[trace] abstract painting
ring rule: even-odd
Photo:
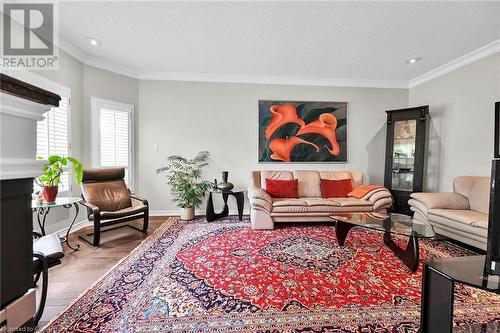
[[[330,163],[334,162],[347,163],[347,102],[315,102],[259,100],[259,162],[323,162]]]

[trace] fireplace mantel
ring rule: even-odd
[[[36,136],[37,122],[44,118],[43,114],[48,111],[51,107],[59,105],[60,96],[0,73],[1,79],[0,94],[0,244],[0,331],[34,332],[33,321],[33,316],[35,312],[35,293],[33,287],[33,261],[32,217],[31,200],[33,188],[33,178],[40,175],[45,161],[36,160]]]
[[[43,114],[48,111],[52,106],[59,106],[60,96],[51,92],[37,87],[3,74],[1,74],[0,97],[0,129],[1,133],[0,142],[0,180],[36,177],[40,174],[44,161],[36,160],[36,122],[44,119]]]

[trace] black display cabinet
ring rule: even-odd
[[[411,108],[386,111],[387,118],[386,156],[384,185],[391,191],[394,199],[393,211],[400,213],[412,215],[408,202],[411,192],[422,192],[425,155],[425,148],[427,125],[427,120],[429,116],[429,106],[420,106]]]

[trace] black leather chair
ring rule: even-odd
[[[82,192],[82,196],[84,200],[81,204],[87,207],[88,216],[88,220],[93,222],[94,228],[94,232],[89,234],[80,235],[80,237],[94,246],[98,246],[100,242],[100,238],[101,228],[137,219],[143,219],[143,226],[141,230],[131,225],[125,225],[141,231],[146,232],[148,228],[149,212],[149,208],[147,200],[138,197],[130,193],[124,181],[125,172],[124,168],[119,168],[92,168],[83,170],[83,177],[81,186]]]
[[[64,256],[64,254],[60,239],[57,234],[51,234],[44,236],[37,232],[33,231],[33,272],[36,276],[34,280],[35,287],[41,275],[42,277],[42,283],[41,298],[35,315],[33,319],[36,327],[44,311],[46,301],[48,288],[48,269],[57,265],[61,264],[61,260]]]

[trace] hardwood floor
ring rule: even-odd
[[[141,232],[132,228],[124,227],[107,232],[101,233],[101,243],[100,247],[94,247],[77,236],[86,232],[91,232],[90,228],[84,228],[70,234],[70,245],[80,244],[80,251],[73,251],[64,245],[65,256],[61,264],[49,270],[49,286],[46,306],[38,327],[41,328],[54,318],[82,293],[107,272],[118,262],[127,255],[143,241],[147,236],[151,234],[166,221],[169,217],[150,217],[149,226],[147,234]],[[141,227],[141,220],[130,222]],[[38,286],[37,293],[42,289]]]

